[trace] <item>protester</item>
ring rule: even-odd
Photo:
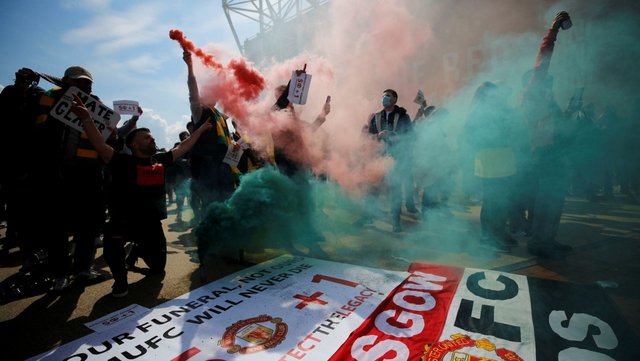
[[[482,180],[482,205],[480,214],[481,228],[481,243],[499,252],[507,252],[512,241],[507,232],[507,222],[510,205],[510,194],[512,178],[516,173],[516,164],[515,155],[511,146],[510,124],[514,117],[513,112],[506,104],[507,93],[504,87],[488,81],[481,84],[475,92],[472,109],[465,125],[465,132],[472,147],[475,161],[475,175]]]
[[[97,98],[92,92],[93,78],[88,70],[78,65],[67,68],[60,82],[60,87],[55,87],[42,95],[39,101],[39,114],[36,119],[37,150],[39,162],[34,165],[34,181],[43,193],[39,194],[51,208],[42,210],[37,215],[38,222],[43,222],[42,227],[48,233],[39,236],[49,238],[49,256],[55,277],[54,290],[59,291],[69,286],[69,275],[74,274],[76,279],[93,283],[103,281],[106,277],[93,269],[92,265],[95,254],[95,240],[104,224],[105,213],[103,191],[102,165],[97,158],[97,154],[84,133],[67,126],[49,114],[51,109],[71,86],[75,86],[85,93]],[[74,245],[73,262],[70,257],[67,230],[72,232]],[[56,209],[62,205],[63,210]]]
[[[293,177],[297,175],[299,171],[305,171],[305,163],[308,164],[309,160],[303,158],[307,155],[304,134],[302,134],[306,131],[316,132],[326,120],[326,116],[330,113],[330,97],[327,98],[320,113],[311,125],[303,121],[298,117],[293,103],[288,98],[290,86],[290,82],[276,88],[275,93],[277,99],[271,110],[290,114],[289,121],[272,134],[274,146],[274,159],[277,167],[281,172],[289,177]],[[303,70],[296,70],[296,74],[299,75],[305,72],[304,68]],[[304,175],[299,174],[303,179]]]
[[[184,155],[194,146],[200,136],[213,128],[210,121],[205,122],[189,137],[169,152],[157,153],[155,141],[148,128],[138,128],[127,134],[126,143],[133,155],[119,154],[103,140],[81,98],[75,97],[72,110],[81,120],[89,139],[103,162],[110,167],[113,177],[113,187],[111,195],[111,217],[105,237],[104,250],[105,259],[114,277],[112,297],[124,297],[128,293],[127,270],[125,263],[125,244],[128,239],[136,244],[140,256],[149,267],[149,273],[154,274],[163,273],[166,263],[166,241],[162,227],[161,220],[166,218],[166,205],[164,188],[166,167]]]
[[[239,174],[233,172],[230,166],[223,161],[229,145],[234,144],[226,122],[227,116],[215,108],[215,101],[201,99],[193,68],[191,53],[185,50],[183,54],[183,59],[187,65],[188,79],[189,99],[194,132],[209,119],[214,125],[212,129],[201,137],[192,149],[190,157],[192,181],[191,186],[192,206],[194,214],[195,224],[202,220],[203,213],[207,205],[216,201],[225,201],[233,192]]]
[[[427,219],[429,211],[439,210],[445,214],[449,214],[448,201],[453,189],[453,181],[454,173],[457,167],[455,163],[456,155],[450,144],[444,128],[449,120],[449,113],[447,109],[428,106],[423,112],[419,111],[414,121],[416,137],[414,156],[416,186],[421,194],[421,213],[423,221]]]
[[[175,194],[176,210],[176,223],[182,223],[183,221],[182,216],[184,204],[188,194],[188,187],[190,170],[189,167],[188,153],[178,158],[172,166],[175,168],[175,177],[173,190]],[[185,140],[189,137],[189,133],[186,131],[182,131],[179,135],[180,142],[174,144],[174,148],[179,146],[181,142]]]
[[[571,130],[562,113],[551,93],[552,79],[548,71],[557,35],[562,24],[570,21],[569,14],[563,11],[557,14],[540,47],[530,81],[523,95],[522,104],[522,110],[530,129],[531,139],[531,154],[532,180],[535,184],[536,192],[533,214],[532,227],[532,237],[529,241],[528,246],[529,252],[540,257],[561,257],[565,255],[571,250],[570,246],[558,243],[556,237],[564,205],[564,200],[568,185],[568,166],[566,152],[571,135]]]
[[[30,143],[30,138],[33,132],[36,104],[44,90],[38,86],[40,78],[38,74],[29,68],[21,68],[15,74],[14,84],[4,87],[0,95],[0,107],[3,111],[0,120],[0,191],[3,196],[2,209],[6,223],[5,242],[1,245],[3,252],[8,252],[9,244],[18,243],[22,254],[24,271],[28,269],[29,263],[33,263],[32,256],[40,248],[44,246],[38,239],[29,237],[29,206],[32,202],[30,194],[28,180],[29,166],[32,156],[32,148],[23,146]]]
[[[396,105],[398,98],[397,92],[392,89],[383,90],[382,103],[383,109],[372,115],[368,123],[368,132],[376,137],[378,141],[382,143],[382,154],[393,158],[395,162],[394,167],[387,175],[388,191],[388,197],[391,204],[393,231],[398,232],[402,231],[400,219],[402,204],[402,185],[407,183],[407,178],[411,173],[411,153],[414,140],[414,134],[412,122],[405,108]],[[365,223],[370,222],[370,218],[360,222]]]

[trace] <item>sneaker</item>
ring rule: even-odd
[[[88,283],[94,284],[102,282],[106,280],[106,276],[98,272],[91,268],[87,270],[80,272],[76,275],[76,280],[81,281]]]
[[[54,284],[52,290],[52,291],[56,292],[60,292],[67,289],[69,286],[69,281],[67,277],[60,277],[55,279],[54,280]]]
[[[112,289],[111,296],[115,298],[121,298],[125,297],[128,293],[128,284],[126,283],[120,283],[116,282],[112,287]]]

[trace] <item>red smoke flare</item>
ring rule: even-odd
[[[214,68],[218,71],[218,75],[226,80],[221,83],[226,83],[226,87],[220,91],[234,91],[234,95],[238,96],[247,101],[255,99],[258,97],[266,85],[266,81],[262,75],[256,70],[251,68],[244,59],[232,59],[226,68],[211,55],[206,53],[201,49],[196,47],[191,41],[187,40],[182,31],[175,29],[169,30],[169,37],[174,40],[178,41],[183,49],[191,52],[201,59],[206,66]],[[218,99],[223,100],[226,98],[223,94],[214,94]],[[223,102],[226,111],[229,111],[226,106]],[[230,79],[229,74],[234,77]],[[231,74],[227,71],[231,69]]]
[[[216,61],[216,59],[211,55],[206,53],[201,49],[196,47],[191,41],[187,40],[182,31],[177,29],[171,29],[169,32],[169,37],[173,40],[178,41],[182,48],[193,53],[201,59],[206,66],[215,68],[221,70],[223,69],[223,65]]]

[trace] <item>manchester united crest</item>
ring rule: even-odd
[[[252,354],[275,347],[284,340],[288,330],[287,324],[283,322],[281,318],[276,318],[266,315],[262,315],[252,318],[239,321],[228,327],[223,335],[222,339],[218,341],[218,345],[226,349],[228,353]]]
[[[473,340],[469,336],[461,334],[450,335],[451,340],[445,340],[437,342],[430,346],[426,346],[421,360],[437,361],[523,361],[523,359],[513,351],[502,348],[496,348],[495,344],[486,339]]]

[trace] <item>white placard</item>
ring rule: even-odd
[[[222,161],[232,167],[237,167],[241,157],[244,152],[242,146],[237,146],[234,144],[230,144],[229,146],[228,144],[228,149],[224,159]]]
[[[299,75],[293,70],[290,84],[289,91],[287,99],[294,104],[298,104],[302,105],[306,104],[307,97],[309,90],[312,76],[306,73],[302,73]]]
[[[120,119],[120,115],[99,101],[99,100],[76,87],[70,87],[60,99],[52,108],[49,115],[76,130],[83,132],[84,128],[81,121],[71,110],[74,94],[78,96],[83,102],[90,113],[93,120],[98,130],[106,140],[113,129],[115,129]]]
[[[114,109],[117,113],[122,115],[124,114],[138,116],[141,114],[138,112],[139,104],[137,101],[129,100],[117,100],[113,101],[113,105]]]
[[[108,329],[124,322],[130,322],[139,319],[151,311],[147,308],[136,304],[132,304],[120,310],[115,311],[91,322],[85,323],[85,326],[96,332],[101,333]]]

